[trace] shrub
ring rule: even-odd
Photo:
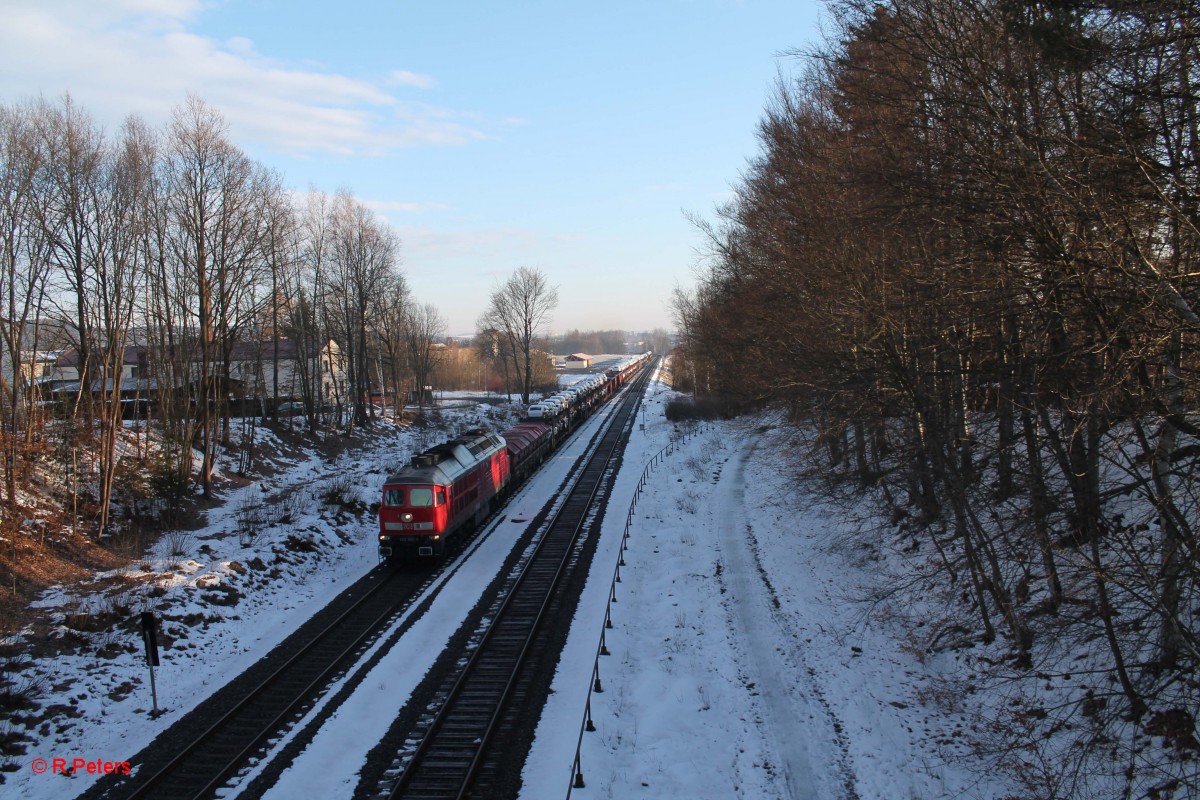
[[[239,537],[239,543],[244,547],[253,545],[266,523],[261,494],[257,492],[245,497],[234,513]]]
[[[727,416],[723,411],[722,404],[718,399],[710,396],[703,396],[695,398],[678,397],[668,402],[665,411],[667,420],[673,422],[701,419],[708,420],[718,419]]]
[[[297,492],[290,492],[269,505],[269,516],[272,523],[277,525],[294,524],[309,508],[308,498]]]
[[[188,474],[164,464],[159,464],[152,469],[148,477],[149,488],[155,497],[170,501],[177,501],[189,495],[190,491],[190,482]]]
[[[343,474],[326,482],[318,492],[318,496],[324,503],[349,508],[354,507],[358,502],[355,486],[349,476]]]
[[[168,555],[174,557],[182,557],[189,554],[192,537],[190,533],[185,531],[170,531],[164,536],[166,551]]]

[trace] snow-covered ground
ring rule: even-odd
[[[708,423],[683,439],[662,413],[671,391],[655,377],[613,491],[594,565],[524,775],[523,799],[565,798],[943,798],[1003,796],[1003,784],[971,773],[969,758],[948,760],[963,721],[923,702],[945,674],[961,670],[953,655],[916,657],[888,622],[886,603],[871,605],[873,573],[850,546],[849,523],[795,485],[762,432],[732,423]],[[319,498],[332,481],[346,478],[366,503],[375,497],[387,471],[425,443],[409,432],[330,464],[313,457],[237,493],[186,542],[186,557],[164,551],[120,574],[99,576],[96,594],[86,585],[48,594],[42,603],[63,609],[110,604],[113,584],[129,583],[123,603],[134,612],[153,606],[173,619],[165,628],[174,638],[157,673],[161,716],[153,720],[140,644],[123,631],[103,657],[91,649],[35,665],[47,701],[72,706],[76,717],[45,725],[6,779],[0,795],[50,800],[82,792],[97,776],[35,774],[35,758],[124,762],[203,697],[256,659],[376,562],[372,515],[330,507]],[[332,714],[299,759],[280,778],[270,796],[350,797],[363,758],[478,595],[471,591],[504,559],[507,519],[531,517],[561,480],[562,470],[553,466],[525,487],[438,601],[361,682],[355,695]],[[237,535],[238,509],[288,493],[298,494],[293,516],[249,543]],[[612,581],[630,508],[629,544],[619,584]],[[594,732],[581,731],[597,665],[602,692],[590,694]],[[289,535],[312,541],[313,552],[300,554],[283,545]],[[569,464],[588,437],[584,434],[555,463]],[[574,788],[577,742],[584,787]],[[602,631],[610,655],[597,656]],[[604,628],[607,607],[614,627]]]
[[[966,721],[925,705],[921,699],[955,663],[926,655],[923,662],[904,647],[882,609],[867,605],[875,579],[842,543],[854,539],[842,514],[826,507],[795,484],[777,451],[764,441],[764,430],[734,423],[705,423],[646,471],[644,467],[680,433],[662,414],[670,391],[657,381],[648,392],[644,430],[635,430],[605,523],[601,546],[525,770],[522,800],[564,798],[851,798],[887,800],[1004,796],[1002,781],[982,781],[957,760],[953,743]],[[594,732],[581,732],[596,663],[602,692],[590,694]],[[619,583],[612,583],[630,506],[634,509]],[[585,787],[574,789],[576,744],[581,741],[578,760]],[[609,655],[597,655],[602,630]],[[605,629],[606,607],[614,627]]]
[[[310,744],[284,773],[265,797],[283,799],[299,797],[349,798],[354,793],[362,758],[346,756],[349,752],[362,757],[383,738],[394,718],[480,598],[480,593],[500,570],[518,535],[525,530],[525,522],[538,514],[547,499],[555,492],[572,463],[583,454],[593,433],[613,409],[605,409],[593,416],[570,442],[557,451],[508,503],[502,515],[481,532],[472,548],[458,557],[461,567],[453,572],[427,612],[362,678],[356,693],[324,722]],[[316,716],[319,706],[307,716]],[[353,672],[346,679],[358,678]]]
[[[270,475],[226,494],[224,503],[207,514],[200,529],[165,536],[149,554],[124,568],[96,575],[92,581],[52,589],[39,600],[55,621],[47,635],[78,643],[62,654],[37,660],[23,670],[17,685],[35,689],[43,708],[58,704],[60,711],[32,731],[14,725],[22,734],[35,736],[25,756],[9,763],[0,795],[54,799],[82,792],[101,776],[81,771],[64,778],[53,760],[120,763],[129,759],[212,692],[259,659],[334,597],[376,565],[376,521],[366,506],[377,498],[387,475],[419,451],[447,437],[447,430],[379,426],[372,446],[328,461],[316,455],[273,463]],[[152,699],[140,636],[132,626],[81,634],[78,619],[137,616],[144,610],[159,614],[163,645],[156,677],[159,716],[151,717]],[[507,420],[484,404],[445,415],[448,431],[490,423],[503,428]],[[259,429],[259,452],[285,450],[269,430]],[[0,734],[13,723],[0,719]],[[27,639],[46,634],[30,630]]]

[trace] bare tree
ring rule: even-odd
[[[385,392],[393,397],[395,413],[399,414],[404,404],[404,387],[407,382],[406,376],[412,372],[406,339],[410,324],[409,318],[412,302],[407,284],[400,275],[396,275],[381,294],[377,315],[380,368],[380,381],[384,386]]]
[[[70,305],[63,312],[74,322],[80,382],[74,412],[84,409],[87,423],[91,418],[91,389],[96,371],[97,332],[93,328],[94,312],[91,306],[97,271],[105,257],[106,242],[104,229],[106,193],[103,185],[105,152],[104,133],[91,117],[66,94],[58,107],[41,101],[36,117],[43,151],[43,162],[39,182],[41,223],[51,246],[51,259],[67,289]]]
[[[522,402],[528,405],[533,383],[533,352],[536,337],[548,322],[558,303],[558,288],[550,285],[546,276],[540,270],[520,266],[511,277],[493,291],[488,310],[481,320],[482,329],[495,328],[506,337],[514,362],[515,370],[521,381]]]
[[[342,408],[343,388],[327,372],[321,353],[329,338],[330,324],[323,300],[326,296],[327,266],[331,235],[331,209],[328,195],[314,190],[309,192],[300,211],[297,231],[299,252],[297,270],[285,272],[285,292],[293,301],[286,306],[286,327],[289,337],[296,343],[297,375],[309,415],[310,430],[315,430],[318,410],[327,403]]]
[[[326,307],[337,324],[348,360],[349,393],[353,411],[351,425],[367,423],[371,360],[368,350],[368,333],[375,328],[370,312],[378,307],[377,300],[391,278],[397,274],[399,243],[392,231],[379,221],[367,207],[344,192],[338,195],[334,203]]]
[[[184,283],[175,299],[188,305],[169,311],[183,320],[185,358],[191,358],[194,368],[189,370],[186,381],[195,387],[196,409],[202,461],[199,480],[206,496],[210,493],[228,377],[227,366],[234,333],[254,311],[251,296],[260,264],[263,229],[261,170],[227,140],[225,119],[194,95],[173,113],[167,150],[167,200],[171,213],[170,258],[177,266],[177,275]]]
[[[497,370],[503,377],[503,385],[505,393],[511,402],[512,386],[512,366],[515,362],[511,350],[511,341],[502,331],[490,326],[489,318],[486,314],[477,321],[477,332],[474,345],[481,361],[493,370]]]
[[[87,289],[94,296],[89,306],[96,315],[90,327],[98,333],[96,382],[103,400],[97,415],[100,423],[99,466],[99,514],[97,535],[103,535],[107,529],[118,465],[117,439],[122,427],[125,354],[131,343],[129,336],[139,295],[144,287],[144,274],[147,268],[146,231],[150,220],[151,184],[158,157],[155,137],[139,119],[131,118],[125,125],[115,150],[105,156],[104,206],[97,222],[102,247]]]
[[[413,374],[414,386],[418,399],[418,408],[424,408],[424,389],[440,360],[440,344],[446,333],[446,322],[434,305],[410,303],[406,315],[405,340],[409,364]]]
[[[270,364],[272,373],[270,407],[273,411],[279,405],[280,361],[280,344],[285,332],[289,311],[303,297],[292,294],[292,289],[299,289],[300,239],[298,220],[280,176],[269,172],[264,183],[264,235],[262,239],[262,254],[270,279],[270,290],[263,316],[263,324],[256,326],[260,330],[269,330],[271,338]],[[308,390],[308,381],[304,380],[304,398],[312,419],[312,394]],[[297,341],[297,350],[295,355],[298,362],[306,359]],[[308,372],[302,367],[299,372],[302,378],[307,379]]]
[[[0,335],[3,339],[5,369],[0,374],[0,388],[3,394],[3,414],[0,418],[0,433],[3,437],[3,462],[6,511],[5,522],[10,519],[16,503],[16,491],[23,454],[33,443],[34,403],[38,398],[32,387],[34,365],[30,360],[42,344],[39,325],[46,297],[48,242],[39,220],[35,183],[45,155],[38,145],[33,119],[34,109],[28,106],[0,107]]]

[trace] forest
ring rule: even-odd
[[[678,369],[694,392],[727,413],[774,408],[805,437],[796,468],[821,475],[832,497],[853,493],[876,501],[867,544],[899,554],[907,567],[889,578],[896,597],[935,596],[946,601],[940,618],[908,621],[921,652],[974,652],[983,669],[977,682],[1005,687],[1006,704],[980,710],[975,744],[1037,797],[1193,797],[1199,783],[1200,623],[1198,344],[1200,289],[1200,6],[1177,1],[841,0],[829,6],[834,22],[821,46],[795,55],[797,74],[780,79],[757,128],[761,147],[713,222],[699,222],[709,244],[697,282],[673,298],[681,338]],[[969,703],[970,687],[944,701]]]
[[[370,385],[400,385],[399,369],[418,372],[430,342],[445,334],[436,309],[413,301],[399,266],[399,240],[370,210],[347,191],[331,196],[314,191],[297,203],[279,175],[252,159],[230,141],[222,115],[194,95],[176,109],[162,131],[132,116],[115,132],[106,131],[67,95],[55,102],[41,98],[0,107],[0,331],[4,367],[1,371],[4,530],[20,522],[21,493],[38,463],[65,453],[88,465],[97,487],[87,505],[95,509],[94,535],[105,534],[123,448],[117,444],[132,402],[149,409],[160,435],[148,468],[149,490],[161,496],[186,494],[194,482],[208,496],[217,452],[251,433],[234,431],[232,400],[253,396],[268,411],[282,399],[301,400],[308,408],[345,407],[352,424],[367,419]],[[44,380],[67,355],[75,381],[59,387]],[[293,353],[292,384],[281,390],[280,349]],[[234,372],[235,352],[256,344],[253,368]],[[193,473],[193,446],[201,463]]]

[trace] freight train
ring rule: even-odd
[[[526,419],[500,435],[474,429],[413,456],[410,463],[385,480],[379,512],[379,556],[396,560],[441,557],[456,538],[482,521],[500,505],[504,497],[536,470],[580,421],[629,380],[650,358],[650,352],[626,358],[600,375],[594,375],[530,406]]]

